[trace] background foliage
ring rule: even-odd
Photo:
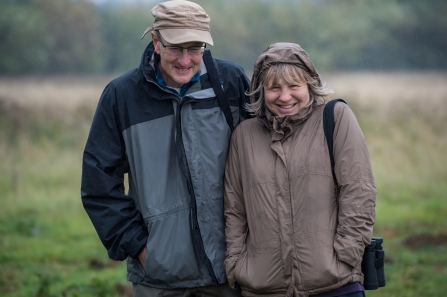
[[[445,35],[447,28],[447,2],[440,0],[371,0],[326,0],[272,1],[250,0],[212,1],[198,0],[211,17],[211,30],[215,43],[212,49],[215,56],[237,61],[250,73],[254,61],[261,51],[273,42],[286,41],[298,43],[309,52],[320,71],[371,69],[377,70],[400,69],[447,69],[447,39]],[[149,41],[148,36],[141,41],[140,36],[153,21],[150,10],[154,3],[118,1],[97,5],[85,0],[0,0],[0,75],[77,73],[81,74],[122,72],[138,66],[142,51]]]

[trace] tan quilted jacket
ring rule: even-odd
[[[337,103],[335,109],[334,153],[336,166],[335,170],[339,185],[339,195],[336,194],[322,121],[323,105],[305,108],[281,124],[273,118],[263,120],[256,118],[241,122],[233,134],[225,174],[225,208],[227,251],[225,263],[229,284],[233,287],[240,285],[244,296],[292,296],[303,297],[332,290],[350,282],[362,282],[361,261],[365,245],[370,242],[375,218],[375,204],[376,190],[369,155],[364,138],[355,116],[347,104]]]

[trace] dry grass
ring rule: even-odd
[[[447,73],[435,72],[390,72],[386,73],[364,72],[356,72],[352,73],[338,73],[323,75],[323,79],[327,82],[328,87],[335,89],[335,97],[350,98],[364,102],[371,102],[374,104],[381,104],[381,107],[389,107],[389,105],[407,102],[411,100],[419,100],[426,103],[434,103],[447,99]]]
[[[330,73],[321,75],[329,87],[335,90],[334,97],[348,98],[363,103],[379,104],[385,108],[397,103],[402,103],[416,100],[426,103],[436,103],[447,98],[447,73],[427,72],[408,73],[400,72],[392,73],[357,72],[353,73]],[[13,103],[25,108],[35,109],[39,111],[45,110],[58,113],[75,111],[82,107],[94,108],[104,87],[112,77],[49,77],[42,78],[37,77],[29,77],[25,78],[0,78],[0,100]]]
[[[340,97],[346,99],[355,112],[364,130],[374,160],[379,160],[377,170],[387,170],[381,163],[391,161],[391,164],[397,163],[404,167],[412,165],[406,161],[410,152],[416,152],[414,146],[419,146],[421,150],[431,146],[431,149],[439,150],[447,147],[446,141],[447,127],[443,121],[447,119],[447,73],[389,73],[358,72],[354,73],[331,73],[322,75],[328,86],[336,91],[332,97]],[[11,78],[0,78],[0,108],[14,119],[9,129],[16,131],[26,129],[23,122],[31,115],[38,118],[43,122],[55,117],[71,124],[88,126],[101,93],[111,77],[56,77],[50,78],[28,77],[23,79]],[[435,167],[446,162],[434,162]],[[429,154],[424,159],[430,158]]]
[[[25,78],[0,78],[0,100],[9,105],[13,104],[21,108],[52,115],[70,114],[85,108],[90,109],[94,109],[103,90],[106,85],[111,78],[109,77],[47,77],[43,78],[37,77],[29,77]]]

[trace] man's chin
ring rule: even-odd
[[[177,84],[182,86],[187,83],[191,80],[192,76],[187,76],[189,77],[175,77],[174,79]]]

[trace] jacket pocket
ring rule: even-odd
[[[245,284],[247,283],[244,272],[243,274],[242,272],[242,268],[246,266],[245,261],[246,263],[246,251],[244,251],[244,252],[240,254],[235,265],[234,272],[234,280],[237,284],[242,285],[240,284]]]
[[[143,267],[138,259],[135,259],[129,256],[126,260],[127,268],[127,280],[134,283],[139,283],[143,281],[146,277],[145,270],[144,272]]]
[[[283,273],[284,273],[279,242],[275,241],[271,241],[255,246],[247,246],[247,250],[241,255],[236,264],[235,280],[243,288],[254,293],[261,293],[267,291],[280,290],[286,286],[286,280]]]
[[[189,220],[190,208],[185,208],[173,213],[161,215],[151,219],[148,223],[149,238],[146,246],[145,265],[146,274],[149,282],[154,283],[174,283],[199,279],[201,275],[200,270],[199,263],[196,258],[192,241]]]
[[[360,246],[354,238],[347,236],[342,236],[338,234],[335,237],[334,248],[340,261],[342,261],[348,264],[352,267],[357,267],[361,262],[364,250],[362,246]]]
[[[350,277],[352,274],[353,267],[349,265],[349,264],[338,259],[338,256],[337,258],[337,262],[338,276],[338,280],[341,281],[342,281],[348,277]]]
[[[328,231],[305,235],[297,236],[296,247],[297,258],[299,261],[300,273],[301,281],[305,290],[310,290],[325,287],[336,284],[339,280],[339,276],[338,259],[333,247],[334,238],[333,231]]]

